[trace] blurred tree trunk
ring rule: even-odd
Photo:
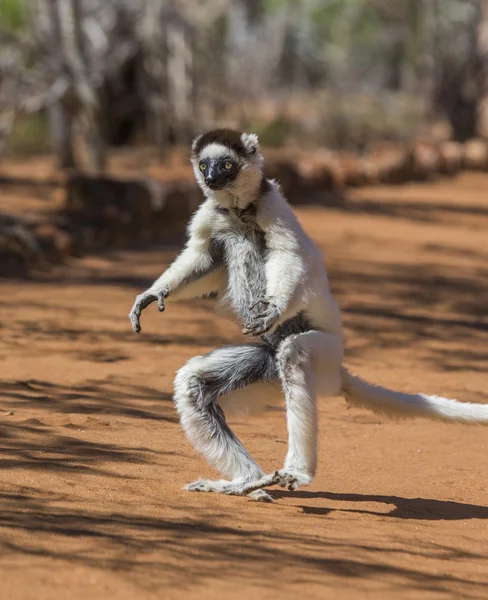
[[[407,7],[406,39],[403,78],[403,86],[406,91],[412,93],[417,93],[419,90],[419,83],[420,79],[419,75],[421,56],[423,48],[422,31],[423,4],[421,0],[408,0]]]
[[[80,161],[76,139],[81,140],[87,168],[100,173],[105,167],[105,148],[99,122],[99,104],[97,95],[92,86],[89,76],[89,66],[82,27],[81,0],[38,0],[33,5],[33,20],[40,51],[45,61],[46,73],[52,84],[58,83],[63,90],[48,107],[49,124],[54,145],[61,168],[75,167]]]
[[[58,160],[59,166],[63,169],[75,168],[76,164],[76,160],[74,150],[74,140],[72,119],[69,114],[64,108],[61,102],[57,101],[48,106],[48,120],[51,137]]]
[[[439,67],[439,76],[436,88],[435,97],[436,104],[445,112],[452,126],[452,137],[457,141],[463,141],[483,134],[483,123],[486,113],[487,87],[488,33],[488,11],[487,0],[476,0],[472,17],[467,25],[468,31],[468,38],[467,51],[460,53],[454,40],[444,48]]]
[[[105,169],[105,152],[98,121],[99,115],[99,103],[95,92],[92,88],[88,75],[88,60],[86,55],[82,25],[82,20],[80,0],[55,0],[56,9],[55,14],[57,19],[60,37],[60,43],[62,54],[63,68],[69,82],[67,91],[62,98],[61,103],[69,123],[68,129],[78,128],[79,132],[87,153],[88,166],[99,173]]]
[[[2,154],[8,137],[13,128],[16,114],[15,107],[15,99],[17,83],[15,77],[2,75],[4,76],[0,78],[0,155]]]
[[[432,93],[434,84],[433,49],[436,22],[436,0],[408,0],[406,7],[407,13],[407,28],[404,47],[404,67],[402,79],[403,87],[408,93],[414,94],[423,99],[428,106]]]
[[[185,144],[191,135],[194,119],[193,106],[194,92],[193,53],[192,42],[184,22],[180,15],[174,15],[173,19],[167,19],[165,30],[167,45],[167,62],[168,84],[167,94],[170,100],[171,110],[174,121],[174,136],[176,144]]]
[[[436,48],[437,43],[436,34],[437,23],[440,13],[441,7],[440,5],[442,0],[423,0],[422,29],[422,51],[420,63],[420,84],[423,97],[425,100],[427,111],[432,108],[432,99],[435,87],[435,70],[436,66],[435,62]]]
[[[146,94],[145,100],[149,117],[150,137],[154,139],[159,149],[160,160],[164,158],[171,138],[177,144],[186,144],[194,128],[195,75],[193,66],[194,42],[191,28],[184,16],[175,6],[162,4],[159,0],[145,0],[143,17],[139,25],[139,32],[143,53],[143,75]]]
[[[391,50],[386,58],[387,63],[385,84],[387,88],[396,91],[400,90],[402,86],[402,69],[405,58],[405,45],[403,39],[398,39],[392,42]]]
[[[163,47],[164,42],[162,24],[161,3],[156,0],[145,0],[141,19],[138,27],[143,56],[142,62],[144,93],[147,116],[148,134],[150,139],[154,140],[158,148],[160,161],[165,157],[168,149],[169,134],[168,121],[168,106],[166,94],[167,86],[167,72],[166,65],[163,59],[164,54]]]
[[[479,89],[480,97],[479,97],[477,114],[478,118],[477,133],[482,137],[488,138],[488,0],[481,0],[480,17],[477,33],[477,47],[480,64],[480,78]]]
[[[46,71],[45,75],[52,83],[64,79],[63,68],[61,62],[62,51],[60,21],[58,17],[57,8],[54,0],[35,0],[31,7],[32,13],[31,15],[34,35],[36,39],[39,54],[42,58]],[[47,108],[48,122],[51,140],[58,159],[58,163],[61,169],[76,167],[76,160],[74,146],[74,131],[72,119],[63,102],[61,93]],[[63,90],[67,88],[66,82],[63,82]]]
[[[49,118],[60,167],[64,169],[74,168],[76,165],[75,146],[74,127],[74,120],[68,108],[60,97],[53,105],[49,107]],[[61,22],[55,2],[51,0],[50,5],[50,15],[54,36],[54,51],[60,58],[62,55],[62,45]]]

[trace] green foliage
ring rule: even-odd
[[[46,116],[42,113],[38,113],[29,115],[18,117],[15,122],[13,129],[8,139],[6,150],[8,154],[20,156],[24,156],[46,152],[50,150],[49,135]]]
[[[27,24],[27,0],[0,0],[0,25],[6,30],[12,32],[18,32],[24,30]]]
[[[277,118],[267,123],[255,123],[250,126],[250,129],[254,131],[259,135],[260,141],[264,146],[273,147],[278,147],[283,145],[293,132],[294,128],[292,121],[284,117],[277,117]]]
[[[360,0],[331,0],[327,2],[317,2],[311,13],[311,18],[314,25],[316,39],[322,39],[322,50],[330,67],[341,67],[346,60],[352,61],[358,53],[371,52],[376,47],[381,36],[381,31],[383,24],[378,14],[371,3]]]
[[[280,9],[289,5],[292,3],[292,0],[262,0],[262,3],[264,12],[272,12],[278,9]]]

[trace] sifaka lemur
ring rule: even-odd
[[[195,448],[228,479],[215,481],[199,480],[186,486],[188,491],[208,491],[247,496],[260,501],[273,501],[262,488],[276,484],[293,489],[312,482],[317,462],[317,397],[344,396],[348,403],[394,417],[423,417],[447,422],[488,423],[488,405],[470,404],[435,396],[400,393],[370,384],[351,374],[343,365],[343,341],[340,311],[331,294],[322,255],[300,225],[276,182],[264,177],[263,158],[256,135],[220,128],[196,137],[193,142],[191,160],[196,179],[206,198],[190,220],[186,246],[176,259],[145,293],[138,295],[129,316],[135,332],[139,332],[141,311],[155,301],[162,312],[166,301],[216,295],[218,308],[230,311],[243,327],[242,332],[255,341],[225,347],[191,359],[178,371],[174,383],[174,403],[184,431]],[[280,401],[284,394],[288,433],[288,449],[283,468],[266,475],[228,425],[225,414],[237,410],[256,410]]]

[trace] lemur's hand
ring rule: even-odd
[[[251,318],[245,325],[241,333],[257,336],[268,332],[280,317],[280,312],[272,300],[261,298],[252,304],[249,308],[251,312]]]
[[[156,301],[158,302],[158,308],[160,312],[165,311],[165,306],[164,299],[167,297],[168,293],[165,289],[157,290],[149,289],[137,296],[134,304],[129,315],[134,332],[138,333],[141,331],[140,320],[141,312],[151,304]]]

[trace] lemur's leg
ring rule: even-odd
[[[216,481],[200,480],[186,486],[187,491],[210,491],[240,495],[251,492],[264,485],[248,486],[265,475],[263,471],[250,455],[227,424],[219,399],[233,391],[254,383],[277,380],[278,374],[275,355],[272,349],[264,345],[245,344],[221,348],[206,355],[190,359],[176,375],[174,400],[183,429],[195,448],[206,457],[209,462],[232,481]]]
[[[283,468],[275,473],[275,482],[289,489],[295,489],[299,486],[309,484],[315,475],[317,462],[317,418],[316,395],[335,396],[340,394],[341,381],[340,376],[340,367],[342,360],[342,343],[336,336],[318,331],[310,331],[305,333],[290,336],[283,341],[279,348],[277,355],[278,370],[285,394],[287,413],[287,423],[289,439],[288,450]]]

